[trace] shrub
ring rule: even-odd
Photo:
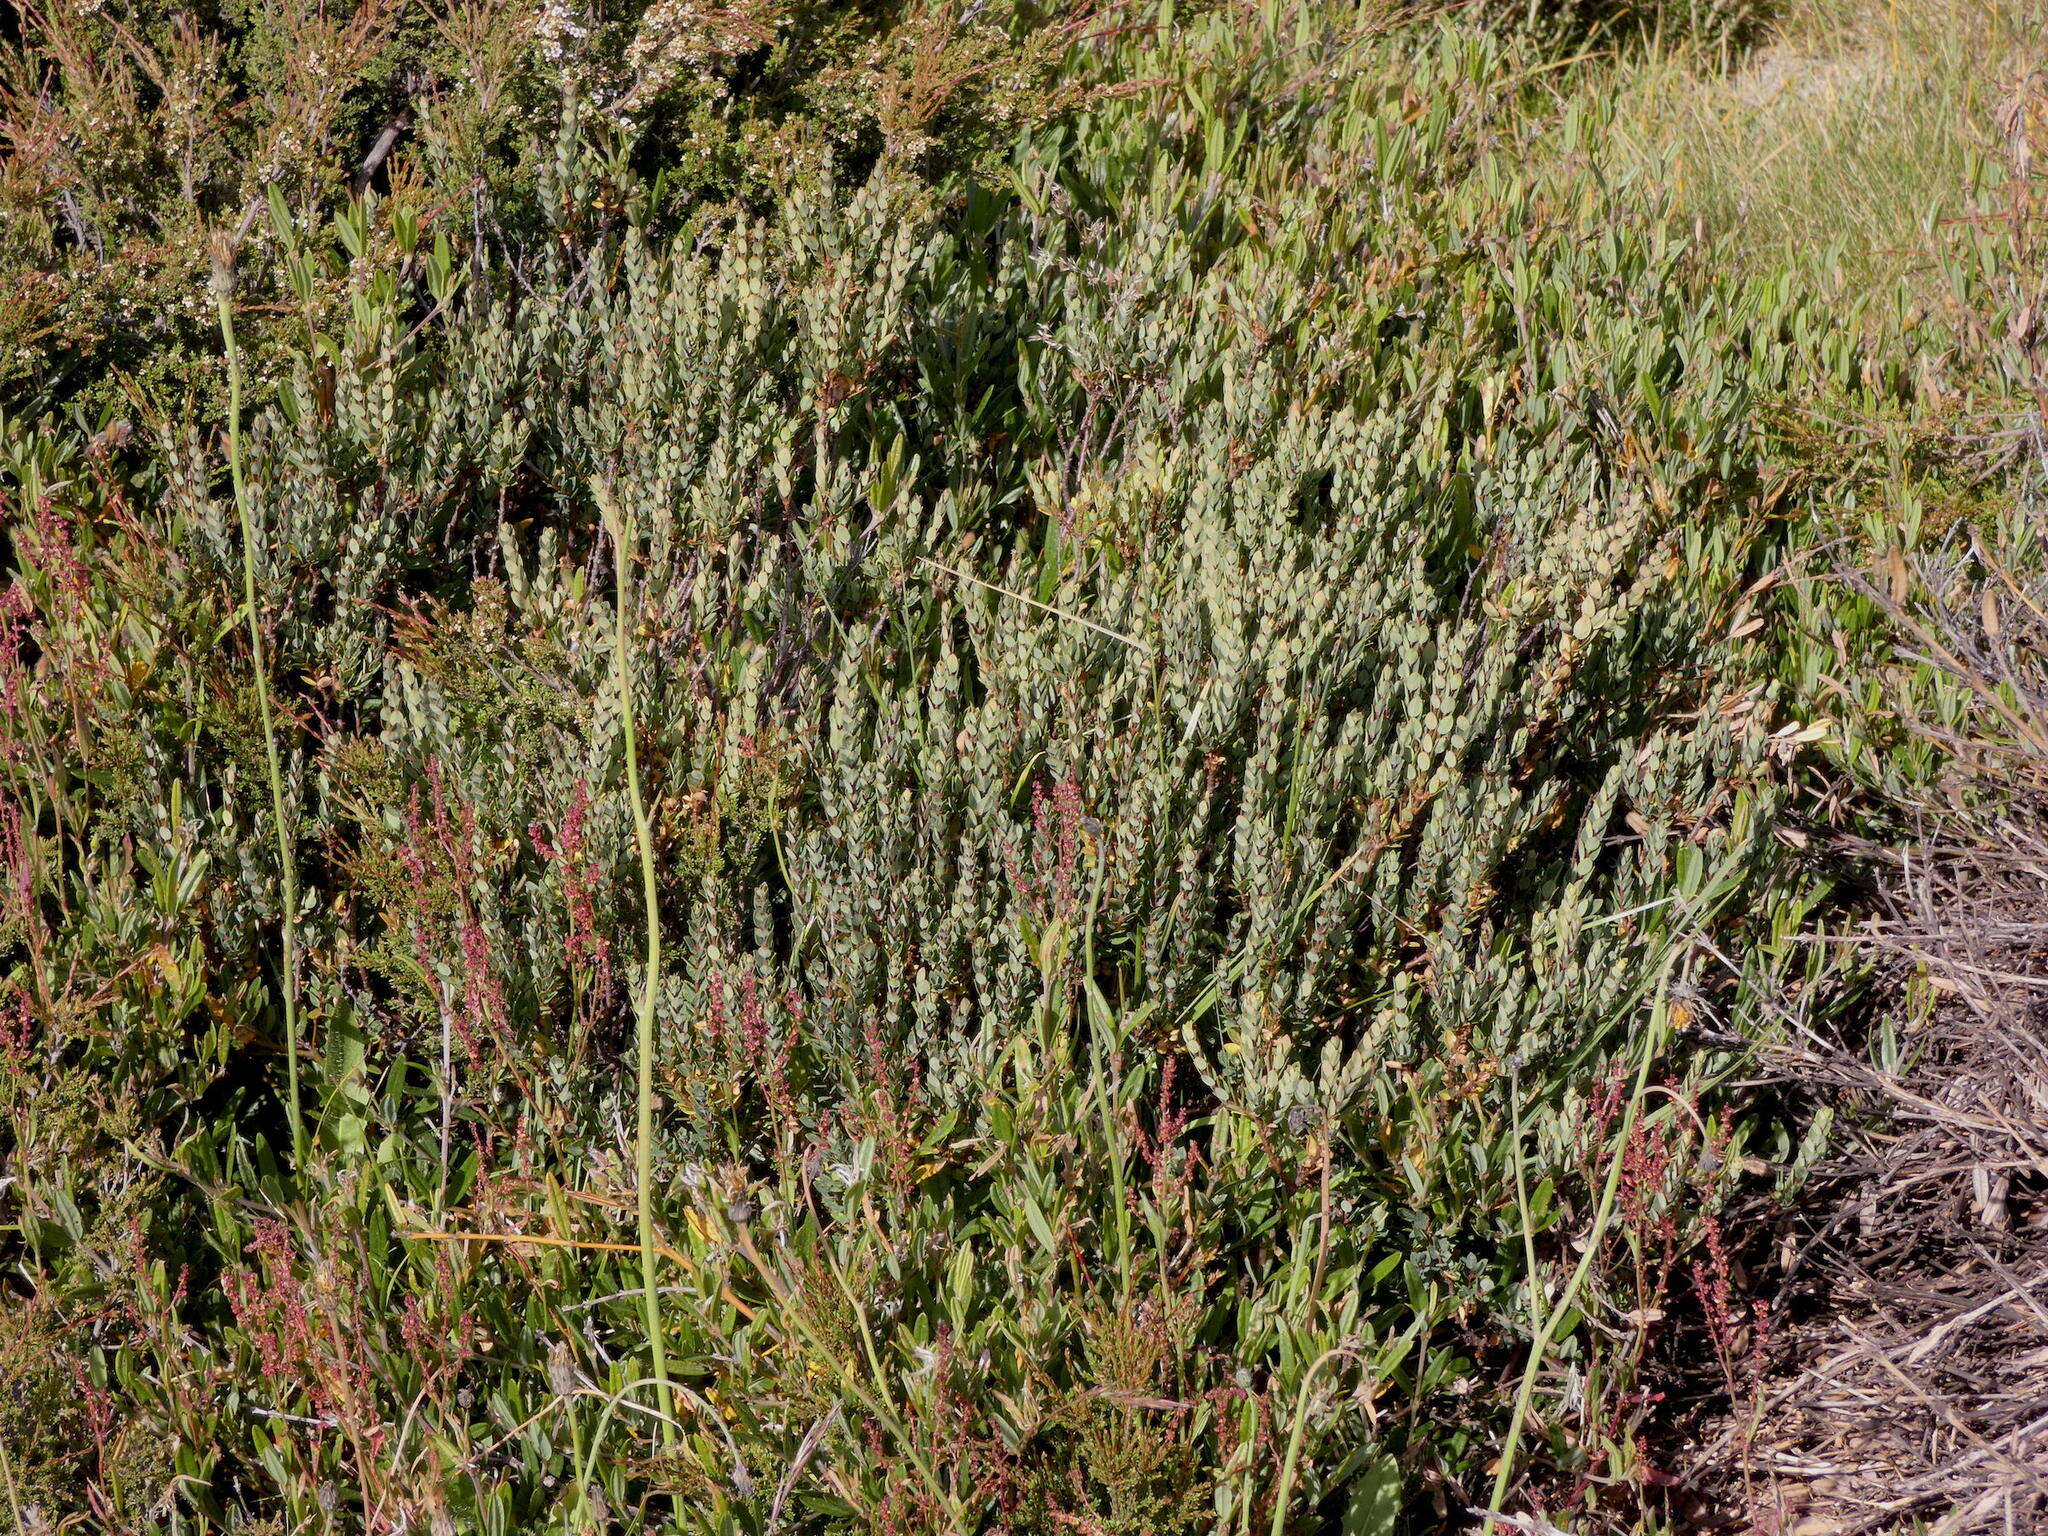
[[[1791,759],[1823,733],[1781,705],[1761,616],[1783,539],[1761,471],[1758,398],[1826,371],[1870,392],[1892,379],[1807,296],[1718,278],[1674,237],[1656,189],[1572,167],[1612,117],[1512,90],[1540,55],[1479,28],[1274,8],[1134,16],[1065,60],[996,172],[980,132],[791,179],[753,206],[696,187],[681,212],[644,164],[665,152],[578,76],[516,163],[443,200],[434,139],[328,218],[277,181],[240,243],[199,244],[246,328],[260,398],[236,436],[253,542],[228,496],[217,390],[140,395],[132,421],[6,419],[12,577],[3,626],[10,1266],[108,1422],[90,1456],[36,1452],[20,1486],[101,1522],[489,1531],[654,1522],[697,1531],[1391,1529],[1402,1500],[1474,1503],[1509,1418],[1589,1519],[1607,1479],[1644,1481],[1639,1382],[1693,1210],[1720,1198],[1749,1134],[1715,1092],[1782,984],[1817,974],[1797,941],[1821,893],[1779,830]],[[300,902],[287,914],[241,595],[249,559]],[[629,1125],[642,1066],[658,1092],[646,1175]],[[300,1097],[280,1056],[286,994],[304,1000]],[[655,1372],[635,1206],[653,1205]],[[146,1497],[115,1439],[171,1463]],[[651,997],[651,1060],[626,1024]]]

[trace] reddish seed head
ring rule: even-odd
[[[573,969],[581,971],[589,981],[588,996],[600,1002],[610,991],[609,944],[598,934],[593,895],[595,883],[589,864],[587,850],[590,800],[587,785],[579,778],[573,789],[570,805],[557,836],[552,839],[538,822],[528,830],[540,854],[558,871],[569,916],[568,957]]]
[[[24,586],[17,581],[0,592],[0,761],[18,761],[24,749],[14,725],[21,717],[28,671],[21,662],[22,645],[31,604]]]

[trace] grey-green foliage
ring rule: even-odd
[[[1650,377],[1687,343],[1656,303],[1669,263],[1621,242],[1580,257],[1528,239],[1500,272],[1431,180],[1448,147],[1449,100],[1413,128],[1412,179],[1384,191],[1441,269],[1407,293],[1347,304],[1338,281],[1399,248],[1312,187],[1290,187],[1278,218],[1321,235],[1297,253],[1234,238],[1220,171],[1164,150],[1142,176],[1102,144],[1034,151],[1020,170],[1031,203],[978,235],[1000,253],[962,282],[961,236],[888,184],[794,200],[772,224],[735,226],[715,252],[658,251],[631,232],[553,294],[483,306],[458,325],[415,432],[422,443],[500,441],[516,420],[531,434],[527,463],[573,508],[602,484],[643,530],[647,694],[633,705],[660,745],[669,794],[728,793],[768,742],[802,764],[772,862],[756,846],[676,898],[689,959],[669,1026],[681,1064],[711,976],[747,970],[774,993],[802,990],[820,1067],[857,1058],[866,1029],[913,1036],[935,1092],[971,1093],[973,1040],[1000,1036],[1042,992],[1045,929],[1083,921],[1118,1007],[1184,1020],[1212,1090],[1263,1112],[1314,1091],[1300,1076],[1328,1038],[1345,1039],[1344,1083],[1445,1035],[1530,1062],[1570,1047],[1634,985],[1624,932],[1584,924],[1659,896],[1673,862],[1747,858],[1759,743],[1717,723],[1715,681],[1689,688],[1685,660],[1719,597],[1701,578],[1719,551],[1694,522],[1697,491],[1636,458],[1593,377],[1551,380],[1548,415],[1495,430],[1487,421],[1516,369],[1566,369],[1497,333],[1555,294],[1604,359],[1643,352]],[[512,824],[562,802],[569,774],[607,793],[617,781],[619,701],[606,699],[592,613],[561,590],[585,573],[543,560],[514,578],[514,614],[561,632],[566,686],[590,699],[581,743],[517,788]],[[948,344],[1017,311],[1033,317],[1008,385],[983,360],[979,388],[1013,389],[1011,478],[990,480],[899,393],[953,363]],[[459,750],[423,716],[387,709],[386,737],[418,761]],[[1720,433],[1739,392],[1685,381],[1674,405]],[[531,372],[506,415],[472,414],[482,371],[501,383],[515,352]],[[1588,270],[1526,298],[1510,290],[1537,261]],[[1626,808],[1650,824],[1643,840],[1601,857]],[[1429,975],[1429,1008],[1395,980],[1405,970]],[[1073,872],[1050,870],[1061,835],[1077,843]],[[1084,191],[1106,214],[1080,221],[1064,210]],[[1125,185],[1086,186],[1097,154]],[[1332,381],[1315,370],[1330,355],[1359,361]]]
[[[571,128],[543,191],[544,235],[524,265],[426,307],[366,277],[346,333],[318,339],[247,440],[275,662],[296,700],[310,999],[336,1073],[322,1144],[347,1170],[303,1196],[397,1288],[440,1274],[392,1233],[442,1197],[496,1201],[474,1221],[573,1227],[562,1185],[607,1208],[623,1014],[638,914],[622,763],[630,712],[653,803],[671,962],[659,999],[664,1191],[681,1390],[722,1394],[671,1462],[606,1461],[603,1486],[679,1489],[678,1520],[759,1529],[769,1488],[819,1478],[810,1528],[973,1528],[995,1478],[1026,1529],[1070,1499],[1122,1532],[1271,1520],[1273,1426],[1299,1412],[1309,1453],[1290,1495],[1304,1513],[1387,1450],[1466,1471],[1476,1424],[1378,1418],[1377,1393],[1440,1409],[1482,1369],[1451,1318],[1497,1346],[1525,1328],[1507,1093],[1526,1084],[1534,1174],[1552,1194],[1585,1174],[1575,1116],[1665,979],[1716,975],[1696,934],[1755,935],[1767,971],[1790,910],[1772,830],[1768,682],[1717,638],[1769,552],[1748,530],[1751,311],[1699,274],[1640,189],[1538,181],[1525,170],[1544,124],[1495,89],[1528,55],[1450,24],[1377,35],[1275,9],[1111,44],[1106,74],[1181,81],[1018,140],[1011,188],[943,198],[884,173],[853,190],[814,185],[678,243],[601,211],[606,161]],[[636,1376],[638,1313],[609,1305],[609,1259],[552,1253],[544,1285],[522,1258],[466,1257],[525,1342],[462,1369],[491,1384],[488,1432],[528,1458],[465,1507],[476,1525],[573,1517],[561,1420],[532,1397],[549,1332],[611,1393]],[[180,794],[219,871],[208,940],[247,968],[276,900],[249,808],[249,721],[225,707],[218,767],[165,738],[129,764],[140,801]],[[174,589],[227,578],[238,550],[202,446],[172,437],[157,456]],[[340,1476],[364,1510],[428,1510],[430,1473],[279,1431],[263,1463],[287,1509]],[[635,696],[618,697],[607,604],[619,560],[634,564]],[[217,1357],[253,1370],[253,1327],[215,1318]],[[937,1357],[957,1346],[989,1386],[965,1408]],[[245,1265],[252,1212],[236,1208],[218,1260]],[[427,1042],[460,1026],[468,1053],[443,1076]],[[600,503],[636,532],[624,550],[600,533]],[[463,1119],[452,1182],[436,1123]],[[362,1392],[398,1405],[408,1363]],[[1192,1112],[1191,1149],[1148,1142]]]

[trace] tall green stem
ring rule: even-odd
[[[1302,1377],[1294,1418],[1276,1492],[1271,1525],[1272,1536],[1282,1536],[1300,1456],[1313,1386],[1324,1366],[1336,1360],[1352,1357],[1355,1352],[1343,1345],[1325,1351],[1312,1362]]]
[[[1629,1144],[1647,1091],[1649,1072],[1660,1048],[1668,1015],[1666,997],[1660,991],[1644,1041],[1632,1088],[1613,1147],[1598,1207],[1580,1259],[1563,1292],[1538,1323],[1497,1466],[1487,1513],[1500,1514],[1515,1466],[1521,1433],[1532,1405],[1536,1381],[1559,1323],[1569,1314],[1600,1250],[1611,1219]],[[1532,1268],[1530,1278],[1532,1301],[1540,1280]]]
[[[216,299],[229,376],[230,395],[229,422],[230,472],[241,534],[244,595],[258,708],[262,723],[282,888],[282,975],[287,1083],[286,1108],[295,1162],[303,1161],[306,1149],[300,1106],[299,1073],[299,1025],[296,991],[297,961],[296,917],[299,901],[296,869],[257,598],[254,520],[245,480],[241,430],[242,377],[227,277],[223,273],[216,282]]]
[[[615,584],[615,667],[621,700],[627,784],[635,826],[642,878],[647,938],[645,970],[637,1017],[638,1084],[637,1091],[636,1193],[645,1318],[665,1443],[674,1442],[672,1395],[665,1356],[652,1211],[652,1156],[654,1076],[654,1027],[661,961],[661,943],[652,829],[642,790],[638,766],[629,616],[630,528],[621,521],[614,524],[617,566]]]
[[[15,1536],[28,1536],[23,1511],[13,1479],[10,1460],[7,1452],[5,1435],[0,1435],[0,1481],[4,1481],[12,1524]]]

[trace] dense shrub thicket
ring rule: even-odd
[[[1627,1521],[1660,1475],[1645,1443],[1671,1311],[1731,1304],[1715,1210],[1735,1179],[1812,1154],[1726,1089],[1747,1039],[1845,993],[1811,935],[1830,897],[1808,760],[1826,742],[1876,761],[1884,740],[1819,708],[1877,606],[1782,581],[1806,501],[1855,483],[1785,403],[1824,401],[1953,470],[1926,418],[1925,362],[1979,325],[1847,307],[1819,282],[1722,274],[1652,176],[1608,174],[1599,94],[1557,95],[1551,30],[1279,5],[1047,15],[660,6],[628,14],[357,11],[129,14],[112,5],[34,18],[11,63],[6,592],[0,598],[0,1173],[0,1475],[19,1530],[1382,1531],[1540,1489],[1556,1517]],[[2015,304],[1988,227],[1953,314]],[[77,158],[111,100],[133,161]]]

